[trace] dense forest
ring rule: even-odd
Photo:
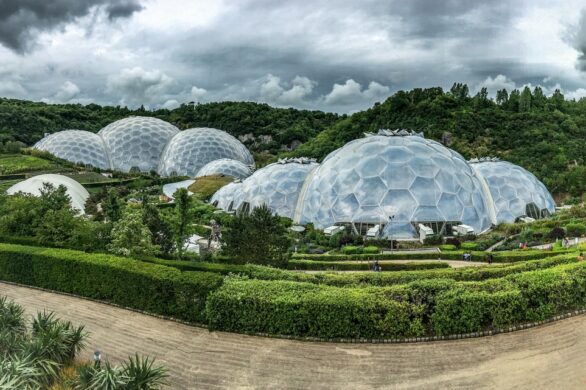
[[[148,111],[143,108],[132,110],[125,107],[102,107],[98,105],[56,105],[0,98],[0,144],[18,140],[30,146],[46,133],[72,128],[96,131],[113,121],[131,115],[154,116],[170,122],[182,129],[193,127],[216,127],[241,137],[254,152],[315,157],[319,159],[351,140],[382,128],[407,128],[425,132],[426,137],[439,140],[467,157],[496,156],[521,165],[536,174],[553,193],[578,196],[586,192],[586,100],[566,100],[559,90],[549,97],[545,96],[541,88],[497,92],[496,99],[490,99],[485,88],[472,97],[466,85],[457,83],[448,91],[436,88],[399,91],[385,101],[367,110],[348,116],[315,111],[275,108],[268,105],[249,102],[230,102],[199,104],[184,104],[177,109]],[[301,143],[300,147],[290,153],[286,149]]]

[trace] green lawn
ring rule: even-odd
[[[11,154],[12,155],[0,155],[0,174],[12,174],[33,171],[45,170],[57,168],[56,164],[50,161],[40,158],[32,156]]]

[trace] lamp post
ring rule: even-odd
[[[396,215],[391,215],[387,218],[389,218],[389,227],[390,235],[391,253],[393,250],[393,235],[392,226],[392,222],[395,216]]]
[[[96,350],[93,355],[94,365],[94,367],[99,369],[101,365],[101,352],[98,350]]]

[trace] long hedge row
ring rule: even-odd
[[[559,312],[586,307],[586,265],[582,263],[561,265],[554,268],[527,272],[481,282],[457,282],[439,279],[424,280],[390,287],[344,288],[321,285],[283,281],[266,281],[235,278],[230,278],[207,299],[207,310],[209,324],[212,329],[329,338],[377,338],[412,337],[435,334],[440,335],[475,332],[490,328],[504,328],[520,322],[544,320]]]
[[[102,254],[89,254],[79,251],[4,244],[0,244],[0,280],[20,283],[107,301],[128,307],[163,315],[171,316],[190,322],[202,323],[206,321],[204,313],[206,298],[211,291],[216,289],[223,283],[223,278],[216,273],[204,272],[185,272],[169,267],[146,263],[131,259]]]
[[[373,264],[370,262],[346,262],[324,261],[302,260],[290,260],[287,267],[291,270],[322,270],[345,271],[367,271],[373,268]],[[447,263],[436,261],[434,262],[416,262],[402,263],[380,262],[379,265],[383,271],[401,271],[416,270],[439,269],[451,268]]]
[[[435,260],[439,259],[448,260],[462,260],[464,252],[470,253],[472,257],[472,261],[477,261],[482,262],[486,261],[487,253],[480,251],[468,251],[459,250],[455,251],[429,252],[421,252],[407,253],[403,252],[397,253],[371,254],[364,254],[346,255],[340,254],[336,255],[328,254],[294,254],[292,259],[297,260],[332,261],[349,261],[354,260],[358,261],[371,260]],[[556,256],[566,253],[570,253],[571,250],[552,251],[534,250],[527,250],[523,251],[514,251],[492,252],[494,263],[507,263],[539,259]]]
[[[406,270],[399,272],[368,272],[343,274],[334,272],[309,274],[284,270],[263,266],[249,264],[241,265],[156,259],[156,258],[143,259],[145,261],[176,268],[183,271],[199,271],[214,272],[224,275],[236,274],[253,279],[266,280],[282,280],[323,284],[340,287],[349,286],[362,286],[366,285],[385,286],[409,283],[417,280],[434,279],[449,279],[457,281],[480,281],[488,279],[499,278],[511,274],[553,267],[557,265],[576,262],[576,254],[567,254],[545,259],[487,266],[460,268],[450,268],[441,262],[432,262],[433,266],[443,267],[438,269]]]
[[[520,322],[544,320],[560,312],[586,307],[586,263],[577,261],[575,253],[542,260],[475,268],[347,274],[333,273],[308,274],[259,266],[217,264],[171,261],[153,259],[149,262],[102,254],[91,254],[70,250],[0,244],[0,279],[108,301],[125,306],[197,323],[207,323],[212,329],[329,338],[383,338],[464,333],[509,326]]]

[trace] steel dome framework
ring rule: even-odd
[[[111,169],[111,165],[107,150],[103,140],[99,135],[87,131],[79,130],[67,130],[55,133],[49,135],[38,142],[33,147],[36,149],[46,151],[62,159],[69,161],[93,166],[102,169]]]

